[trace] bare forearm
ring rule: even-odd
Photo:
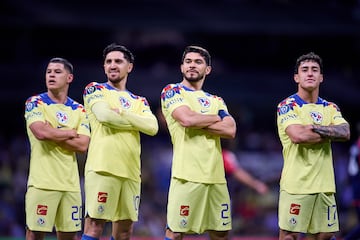
[[[313,132],[318,133],[322,138],[326,138],[331,140],[334,141],[345,141],[350,139],[350,129],[348,124],[342,124],[340,125],[335,125],[325,126],[317,125],[313,125],[313,129],[312,127]]]
[[[83,135],[79,135],[79,136],[74,138],[68,139],[64,141],[58,142],[58,145],[68,150],[76,152],[86,152],[87,149],[89,144],[90,138],[87,136]]]
[[[221,136],[219,137],[226,138],[234,138],[236,134],[236,124],[234,119],[230,116],[229,116],[220,121],[208,126],[208,127],[202,129],[205,131],[211,134]]]

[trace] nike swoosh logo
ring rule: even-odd
[[[328,223],[328,227],[330,227],[334,225],[336,223],[330,223],[332,224]]]
[[[231,223],[229,222],[223,222],[223,224],[222,222],[223,226],[225,226]]]

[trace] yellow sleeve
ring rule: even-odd
[[[99,101],[99,102],[94,103],[91,109],[97,120],[102,124],[108,127],[113,128],[124,130],[134,130],[134,129],[130,122],[113,110],[111,109],[108,103],[103,101]]]
[[[142,115],[131,113],[133,112],[121,111],[120,114],[124,120],[128,121],[133,127],[144,133],[148,135],[153,136],[158,132],[158,123],[156,117],[152,114],[146,115]]]

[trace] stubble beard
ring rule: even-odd
[[[196,76],[192,76],[190,73],[190,76],[188,76],[185,74],[183,74],[184,79],[188,81],[189,82],[194,82],[194,83],[199,81],[203,79],[203,76],[199,74]]]
[[[108,79],[111,83],[116,84],[120,83],[124,78],[118,77],[114,78],[108,78]]]

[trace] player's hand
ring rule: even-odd
[[[112,110],[118,114],[121,115],[122,111],[123,112],[122,108],[111,108],[111,110]]]
[[[69,137],[70,139],[78,137],[77,131],[74,129],[68,130],[69,132]]]

